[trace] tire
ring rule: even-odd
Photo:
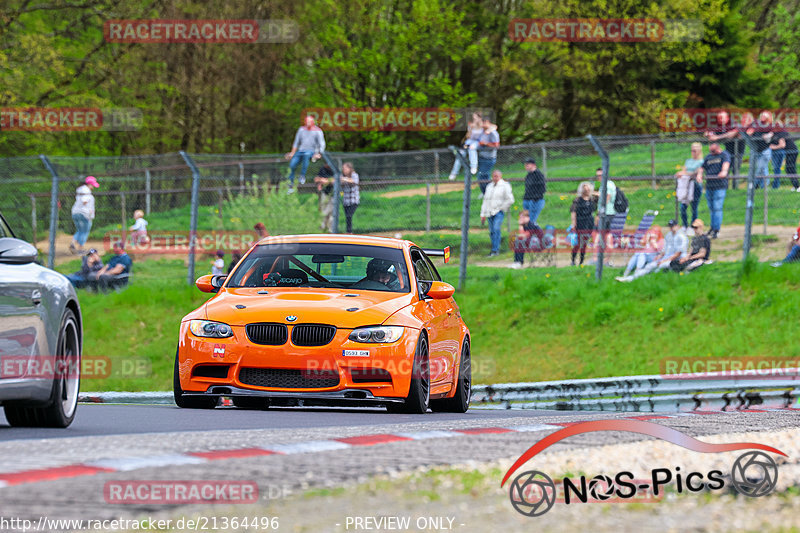
[[[175,365],[174,363],[173,383],[174,401],[179,408],[200,409],[211,409],[215,408],[218,402],[218,397],[212,397],[190,396],[184,396],[180,384],[179,372],[178,353],[176,348]]]
[[[403,404],[387,404],[387,411],[392,412],[415,414],[422,414],[426,413],[430,405],[430,377],[428,343],[426,336],[421,334],[415,350],[411,381],[408,394]]]
[[[243,397],[232,397],[232,401],[234,406],[241,409],[260,410],[264,410],[269,408],[269,403],[267,398],[241,396]]]
[[[81,348],[78,321],[72,309],[67,308],[62,316],[56,348],[56,374],[54,378],[50,398],[45,405],[32,407],[24,403],[10,402],[4,405],[5,416],[11,426],[67,428],[73,421],[76,413],[80,381]]]
[[[459,374],[457,382],[456,392],[452,398],[446,398],[431,401],[431,409],[436,412],[441,412],[464,413],[469,409],[471,394],[471,355],[469,338],[466,338],[462,347],[461,360],[459,364]]]

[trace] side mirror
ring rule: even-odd
[[[217,292],[224,283],[226,279],[226,276],[216,275],[206,275],[199,277],[196,281],[196,285],[200,291],[210,293]]]
[[[450,298],[454,294],[455,288],[451,285],[444,282],[435,281],[430,283],[430,288],[426,291],[425,296],[434,299],[445,299]]]
[[[33,263],[38,257],[38,250],[32,245],[24,241],[14,238],[7,237],[5,238],[0,238],[0,263],[7,264],[26,264]]]

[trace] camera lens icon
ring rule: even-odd
[[[555,504],[556,492],[555,484],[549,476],[539,471],[526,471],[516,477],[510,485],[509,495],[512,506],[520,513],[526,516],[533,517],[544,515]]]
[[[773,491],[777,484],[778,478],[778,468],[776,462],[766,453],[759,451],[752,451],[743,454],[737,458],[733,465],[731,473],[732,483],[738,492],[749,497],[758,497],[766,495]]]

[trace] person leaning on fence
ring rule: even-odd
[[[538,169],[534,158],[528,158],[525,162],[526,175],[524,184],[523,209],[527,210],[530,214],[530,221],[536,225],[539,216],[545,205],[544,197],[546,190],[546,182],[545,177],[542,172]]]
[[[491,245],[490,257],[499,255],[502,236],[501,235],[501,226],[506,213],[514,203],[514,198],[511,186],[508,182],[502,179],[502,172],[498,170],[493,170],[491,183],[487,186],[482,203],[480,214],[482,224],[488,220]]]
[[[82,250],[89,236],[93,220],[95,217],[95,199],[92,193],[92,188],[98,188],[99,184],[94,176],[87,176],[83,184],[76,189],[76,198],[71,210],[72,218],[75,225],[76,231],[70,244],[69,248],[72,253],[77,253],[78,249]]]
[[[770,147],[772,150],[772,158],[773,172],[776,176],[773,180],[772,187],[777,189],[780,185],[780,181],[781,167],[785,157],[786,165],[786,174],[793,175],[797,174],[797,169],[796,165],[798,154],[798,149],[796,144],[787,131],[783,129],[779,129],[774,133]],[[790,177],[792,189],[800,193],[800,183],[797,177]]]
[[[592,232],[595,224],[594,219],[594,213],[597,208],[597,198],[594,192],[594,187],[592,183],[588,181],[584,181],[578,186],[577,195],[570,207],[570,213],[573,231],[576,233],[577,241],[573,244],[571,254],[571,265],[575,267],[575,258],[580,251],[580,264],[583,264],[585,256],[586,248],[591,239]]]
[[[709,148],[710,152],[704,159],[703,165],[698,170],[698,179],[702,180],[705,172],[706,196],[711,218],[711,227],[709,232],[710,238],[717,239],[723,219],[723,210],[728,184],[728,175],[730,164],[730,155],[720,147],[719,143],[712,143]]]
[[[462,142],[463,149],[458,150],[463,157],[468,158],[470,166],[470,171],[473,176],[478,173],[478,149],[480,145],[480,140],[484,130],[482,115],[478,112],[472,113],[472,120],[468,126],[466,135]],[[457,156],[448,179],[452,181],[456,179],[461,167],[461,161]]]
[[[294,192],[294,179],[297,166],[301,164],[301,169],[299,179],[299,184],[304,184],[306,180],[306,172],[309,165],[309,161],[315,161],[320,158],[326,147],[323,131],[315,124],[315,119],[310,115],[305,116],[305,123],[297,131],[293,143],[291,151],[285,154],[285,159],[290,160],[289,165],[290,169],[288,193]]]
[[[781,261],[776,262],[772,263],[772,267],[779,267],[787,263],[800,262],[800,225],[795,231],[795,232],[789,245],[789,250],[787,256]]]
[[[704,224],[702,220],[698,218],[693,221],[691,226],[694,230],[695,234],[691,242],[691,249],[688,255],[673,260],[670,265],[670,268],[675,271],[692,271],[707,263],[710,263],[709,259],[711,248],[711,241],[708,235],[703,232],[704,228]]]
[[[321,217],[321,221],[320,226],[322,231],[333,232],[333,217],[335,206],[333,191],[334,187],[334,173],[330,165],[326,163],[320,169],[314,179],[319,199],[319,209]]]
[[[696,142],[691,144],[691,157],[685,161],[682,169],[675,174],[676,182],[676,195],[677,199],[680,204],[680,215],[684,230],[688,228],[689,220],[687,217],[687,209],[691,205],[691,220],[697,219],[698,213],[698,207],[703,192],[702,185],[702,179],[699,169],[704,163],[702,143]]]
[[[723,141],[726,150],[731,157],[731,174],[738,175],[740,170],[746,144],[744,140],[741,136],[739,127],[735,127],[732,122],[729,114],[726,110],[721,110],[716,114],[717,122],[717,127],[715,131],[707,131],[703,134],[712,142]],[[752,121],[745,120],[745,125]],[[696,212],[692,219],[696,219]]]
[[[103,263],[98,251],[92,247],[82,259],[81,270],[72,274],[66,276],[75,288],[83,288],[89,283],[96,282],[98,273],[103,267]]]
[[[352,222],[354,214],[360,203],[359,176],[355,171],[351,162],[347,162],[342,165],[341,187],[342,189],[342,203],[346,219],[346,233],[353,233]]]
[[[671,219],[668,223],[669,230],[664,238],[664,245],[662,250],[653,261],[648,263],[641,269],[636,269],[628,279],[622,279],[619,281],[630,281],[650,273],[658,271],[663,271],[670,268],[672,262],[687,256],[688,239],[684,230],[680,227],[675,219]]]
[[[481,197],[484,195],[490,181],[490,176],[497,159],[497,149],[500,144],[500,138],[497,129],[497,125],[492,123],[489,119],[484,118],[483,123],[483,132],[479,140],[478,161],[478,182],[481,192]]]
[[[758,189],[764,186],[766,178],[769,174],[769,164],[772,159],[772,150],[770,148],[774,134],[774,128],[771,111],[762,111],[759,116],[758,122],[746,130],[747,134],[752,136],[754,142],[754,146],[752,151],[750,164],[754,164],[757,178],[754,181],[754,188]]]
[[[626,282],[635,279],[630,275],[634,270],[638,272],[643,270],[651,264],[655,264],[661,256],[666,243],[660,228],[656,226],[647,231],[643,240],[641,251],[634,253],[630,259],[627,266],[622,275],[615,278],[618,281]]]

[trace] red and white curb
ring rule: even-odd
[[[429,430],[410,432],[384,433],[282,444],[276,444],[263,447],[252,447],[133,457],[108,458],[77,464],[5,473],[0,473],[0,488],[47,481],[89,476],[106,473],[131,471],[145,468],[203,464],[211,461],[235,459],[274,455],[289,455],[341,450],[362,446],[371,446],[399,442],[481,435],[532,432],[555,430],[574,425],[585,421],[569,421],[527,425],[482,427],[445,430]],[[754,409],[735,411],[695,411],[690,413],[648,414],[623,417],[618,419],[651,420],[703,415],[742,413],[761,413],[771,411],[800,410],[796,408],[777,408],[773,409]]]

